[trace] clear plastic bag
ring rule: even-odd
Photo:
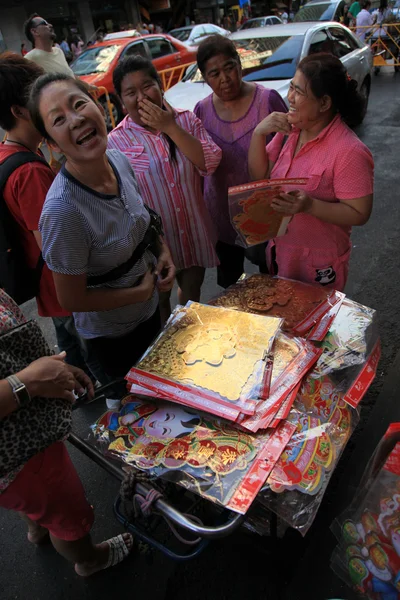
[[[323,498],[333,472],[352,433],[358,422],[358,413],[346,404],[340,395],[335,395],[328,412],[320,414],[320,406],[310,405],[304,410],[301,402],[296,402],[287,420],[296,425],[296,431],[271,473],[265,486],[258,496],[258,501],[273,511],[289,525],[305,535],[312,524]]]
[[[339,542],[331,560],[331,565],[335,572],[350,586],[366,598],[388,600],[400,599],[400,423],[391,425],[370,461],[359,488],[351,505],[332,525],[332,529]]]
[[[269,395],[269,388],[266,379],[266,360],[270,352],[276,335],[280,329],[282,320],[277,318],[266,318],[191,302],[176,310],[161,334],[138,363],[127,376],[129,383],[141,386],[144,394],[148,390],[160,393],[161,397],[235,421],[241,412],[245,414],[253,414],[259,400]]]
[[[285,193],[304,188],[308,179],[277,179],[275,180],[264,180],[228,188],[228,196],[229,212],[232,225],[238,233],[237,244],[246,247],[250,247],[264,242],[285,233],[290,218],[274,211],[271,205],[272,200],[280,193]]]
[[[279,429],[254,435],[235,428],[224,422],[169,402],[156,401],[131,395],[124,398],[119,412],[109,411],[102,415],[92,427],[93,434],[104,454],[109,455],[152,475],[172,481],[205,498],[243,514],[247,511],[294,431],[293,425],[285,424]]]
[[[333,372],[337,373],[365,363],[367,357],[371,352],[378,339],[378,331],[376,311],[351,300],[346,297],[343,301],[324,339],[320,345],[322,349],[322,354],[313,370],[312,377],[318,378]]]

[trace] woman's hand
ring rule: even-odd
[[[300,213],[305,213],[310,212],[314,200],[302,190],[296,190],[286,194],[282,193],[272,200],[271,206],[275,211],[288,216]]]
[[[164,100],[165,111],[147,99],[145,99],[139,102],[139,112],[141,120],[147,127],[168,134],[170,130],[176,127],[175,114],[171,106]]]
[[[144,302],[150,299],[154,292],[157,280],[157,276],[152,266],[146,273],[143,278],[140,284],[132,289],[135,293],[136,298],[137,296],[136,302]]]
[[[166,292],[171,290],[173,286],[175,278],[176,272],[175,266],[174,266],[170,252],[167,246],[163,244],[162,250],[160,255],[158,261],[156,269],[156,273],[158,277],[158,281],[157,285],[160,292]]]
[[[260,122],[257,126],[254,131],[255,134],[258,135],[266,136],[272,133],[280,133],[289,134],[291,131],[291,127],[288,121],[288,113],[277,112],[273,112]]]
[[[66,355],[63,351],[61,354],[49,357],[43,357],[33,362],[27,367],[18,373],[16,375],[26,387],[31,397],[40,396],[48,398],[60,398],[73,402],[76,400],[72,392],[76,389],[81,389],[83,381],[79,384],[76,379],[70,368],[64,361]]]
[[[79,368],[72,365],[67,364],[66,366],[72,374],[75,380],[75,385],[74,392],[79,396],[85,393],[85,389],[89,399],[92,399],[94,396],[94,388],[93,383],[89,376],[85,372]]]

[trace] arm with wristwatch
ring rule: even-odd
[[[65,352],[55,356],[43,357],[33,362],[22,370],[0,381],[0,420],[16,410],[28,404],[32,398],[39,396],[49,398],[59,398],[69,400],[72,404],[75,400],[74,391],[80,396],[86,389],[90,398],[94,395],[93,385],[89,377],[81,370],[64,362]]]

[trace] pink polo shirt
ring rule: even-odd
[[[312,197],[329,202],[363,197],[373,193],[373,173],[374,165],[371,153],[352,130],[343,122],[340,116],[336,116],[326,128],[313,140],[305,144],[294,157],[294,153],[300,133],[298,129],[293,130],[283,147],[284,134],[277,134],[266,148],[269,159],[274,163],[270,178],[292,178],[307,177],[308,182],[304,189]],[[351,227],[343,227],[327,223],[313,216],[300,212],[291,219],[286,235],[272,241],[270,247],[276,246],[276,258],[280,275],[313,283],[319,280],[318,272],[330,268],[334,270],[333,263],[340,261],[347,264],[350,256],[350,239]],[[346,273],[336,287],[344,287]],[[299,262],[306,262],[303,268]]]

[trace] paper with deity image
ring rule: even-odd
[[[190,302],[186,306],[176,309],[167,326],[145,355],[127,376],[128,382],[142,385],[150,390],[160,391],[163,397],[180,402],[185,392],[195,394],[196,398],[191,405],[186,395],[185,402],[196,408],[235,420],[239,411],[248,414],[252,414],[258,401],[266,394],[264,376],[267,355],[271,350],[275,337],[281,326],[281,318],[268,318]],[[228,408],[227,414],[215,412],[212,403]],[[236,416],[232,418],[231,408],[236,409]]]
[[[336,573],[365,598],[388,600],[400,600],[400,443],[397,443],[384,464],[372,480],[368,480],[368,488],[360,488],[349,509],[334,522],[332,530],[339,540],[339,544],[332,558],[331,564]],[[392,425],[398,428],[398,423]]]
[[[248,247],[262,243],[275,237],[283,235],[286,231],[290,218],[274,210],[271,205],[272,201],[281,193],[288,193],[293,190],[302,188],[307,184],[308,179],[277,179],[273,180],[263,180],[228,188],[228,203],[231,222],[238,234],[236,244]]]
[[[154,401],[130,395],[123,400],[120,412],[107,411],[92,427],[96,439],[106,444],[106,451],[137,468],[178,483],[192,491],[241,513],[245,513],[254,499],[293,433],[294,427],[286,425],[277,432],[254,435],[240,431],[221,421],[210,419],[183,407],[167,402]]]

